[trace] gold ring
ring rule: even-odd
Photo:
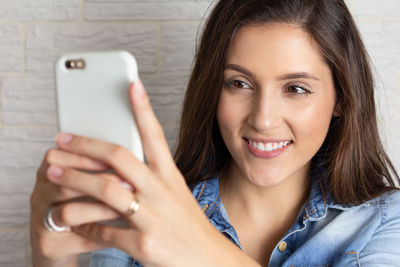
[[[128,210],[126,211],[124,215],[127,217],[129,217],[139,210],[140,206],[140,204],[135,194],[133,195],[134,197],[132,198],[134,198],[130,203]]]

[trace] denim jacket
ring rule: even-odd
[[[395,191],[383,194],[376,198],[357,206],[349,206],[336,204],[327,194],[327,188],[321,177],[321,173],[312,175],[312,184],[309,197],[299,213],[296,221],[278,243],[272,252],[268,266],[302,267],[343,266],[366,266],[370,267],[385,266],[400,266],[400,191]],[[234,227],[230,224],[228,216],[219,195],[219,180],[216,178],[200,182],[192,188],[193,195],[211,223],[222,233],[235,244],[242,249],[240,242]],[[103,267],[107,266],[118,267],[140,267],[141,265],[127,254],[117,249],[107,249],[93,252],[91,256],[90,267]]]

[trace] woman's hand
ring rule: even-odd
[[[62,233],[52,232],[45,228],[44,223],[44,217],[49,208],[54,206],[53,215],[56,224],[58,224],[57,218],[63,218],[71,223],[67,225],[74,225],[119,217],[119,214],[104,204],[92,202],[87,202],[80,205],[73,201],[86,197],[83,193],[60,186],[49,181],[47,177],[51,176],[54,171],[54,167],[50,168],[48,166],[60,166],[63,168],[70,168],[83,169],[91,171],[103,171],[109,168],[102,163],[83,156],[53,148],[48,150],[40,167],[37,172],[37,180],[31,198],[31,238],[33,262],[34,266],[76,266],[76,258],[79,253],[95,250],[103,247],[97,243],[83,238],[75,233],[70,231],[66,231]],[[89,216],[80,216],[70,211],[74,211],[79,208],[80,212]],[[105,179],[115,179],[115,177],[105,177]]]
[[[139,82],[130,88],[132,106],[142,141],[148,165],[139,161],[127,150],[119,146],[88,138],[63,134],[58,136],[57,142],[60,151],[100,162],[113,169],[115,174],[100,175],[81,171],[77,168],[59,164],[51,164],[47,176],[52,183],[72,192],[97,199],[119,214],[124,215],[130,224],[129,230],[91,222],[100,221],[101,213],[99,207],[92,207],[91,211],[81,212],[81,202],[76,202],[74,206],[70,206],[68,214],[61,216],[59,211],[65,203],[58,205],[54,208],[54,220],[58,226],[72,226],[74,236],[78,234],[88,250],[102,247],[116,247],[126,252],[146,266],[185,266],[189,264],[203,266],[240,266],[244,263],[254,263],[211,225],[193,197],[175,163],[170,152],[161,127],[154,114],[142,84]],[[139,204],[138,210],[132,213],[129,206],[137,200]],[[121,178],[134,188],[133,192],[120,183]],[[97,215],[88,219],[89,213]],[[81,217],[81,222],[77,223],[77,217]],[[232,263],[226,260],[232,258]],[[69,233],[55,233],[61,235]],[[80,226],[73,225],[84,224]]]

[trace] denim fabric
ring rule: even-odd
[[[298,215],[296,222],[287,232],[272,252],[268,266],[304,267],[341,266],[400,266],[400,190],[383,194],[379,197],[357,206],[348,206],[336,204],[327,194],[327,188],[324,182],[323,172],[314,171],[312,177],[312,185],[309,197]],[[192,188],[193,195],[213,225],[236,245],[241,247],[236,231],[230,223],[225,209],[219,196],[219,180],[216,178],[201,182]],[[126,267],[130,266],[141,267],[139,263],[123,252],[115,249],[108,249],[92,252],[90,267],[101,266]],[[279,246],[282,241],[286,242],[286,249],[280,251]]]

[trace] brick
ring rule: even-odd
[[[352,14],[358,17],[384,17],[382,18],[389,17],[399,17],[398,12],[400,8],[400,1],[396,0],[371,0],[367,1],[363,0],[353,0],[350,6]]]
[[[55,84],[53,74],[47,75],[29,75],[25,77],[6,77],[1,80],[1,93],[3,124],[8,125],[24,125],[41,124],[56,125],[57,121],[56,103],[55,96]]]
[[[36,172],[42,160],[47,149],[54,146],[54,137],[56,133],[56,129],[0,129],[0,151],[7,151],[0,154],[0,180],[2,185],[0,188],[0,225],[25,225],[29,223],[29,197],[32,191],[36,178]]]
[[[151,104],[157,117],[160,122],[164,127],[171,126],[175,126],[179,123],[180,117],[180,112],[182,104],[182,100],[183,96],[182,95],[164,94],[157,95],[150,95]]]
[[[84,5],[85,14],[85,18],[89,20],[189,20],[199,20],[205,15],[210,5],[209,1],[160,1],[147,3],[139,2],[119,2],[121,1],[103,2],[97,1],[93,2],[86,1]]]
[[[161,72],[154,75],[148,75],[144,74],[140,77],[142,80],[148,93],[151,94],[184,94],[189,78],[189,73],[184,73],[170,72],[167,70],[162,70]]]
[[[178,126],[173,126],[169,127],[164,127],[164,133],[166,137],[170,150],[172,155],[174,155],[178,142],[179,129]]]
[[[0,0],[0,6],[2,7],[0,13],[0,20],[24,21],[41,20],[52,20],[56,21],[69,20],[74,20],[80,17],[80,0],[22,0],[14,1],[4,0]]]
[[[169,24],[163,25],[162,30],[162,37],[161,41],[162,45],[162,67],[165,72],[180,73],[188,73],[192,69],[192,65],[195,53],[195,48],[197,33],[199,30],[199,26],[198,22],[193,24]]]
[[[145,73],[157,71],[158,55],[158,26],[150,24],[121,26],[82,24],[70,24],[66,25],[54,24],[48,25],[41,25],[29,27],[27,34],[27,51],[29,51],[27,58],[27,67],[29,72],[35,74],[52,73],[56,59],[62,54],[73,51],[113,50],[126,50],[132,53],[136,58],[138,62],[140,71]]]
[[[0,62],[1,60],[0,69],[0,75],[4,73],[13,72],[21,72],[23,69],[23,52],[22,47],[23,47],[21,35],[21,28],[17,25],[0,25]]]
[[[144,2],[149,3],[153,3],[154,6],[154,3],[158,3],[163,2],[168,3],[181,2],[179,3],[186,2],[212,2],[209,0],[171,0],[147,0]],[[83,0],[86,2],[99,2],[108,3],[115,2],[119,2],[123,3],[123,2],[127,3],[132,2],[139,2],[141,1],[133,0]]]
[[[377,103],[381,118],[390,121],[400,118],[399,115],[400,109],[398,105],[398,99],[400,99],[400,93],[398,89],[399,85],[399,79],[396,74],[400,68],[400,50],[398,44],[397,44],[400,39],[400,32],[399,34],[400,25],[400,21],[365,21],[359,20],[357,23],[372,61],[373,71],[375,75],[376,85]]]
[[[26,267],[25,239],[25,235],[24,231],[20,231],[8,229],[0,229],[0,266],[5,267]]]
[[[398,143],[399,138],[400,140],[400,122],[391,122],[391,123],[387,125],[386,139],[385,146],[386,150],[396,169],[398,172],[400,169],[400,153]]]
[[[2,180],[6,175],[10,178],[20,172],[14,173],[15,169],[21,169],[22,174],[21,175],[22,178],[26,172],[32,170],[29,168],[37,168],[43,157],[45,151],[50,147],[54,146],[54,140],[57,130],[55,129],[26,129],[19,128],[15,129],[0,129],[0,151],[7,151],[7,153],[0,153],[0,170],[3,174],[1,177]],[[3,181],[3,183],[11,183],[18,182],[18,178],[17,180]]]

